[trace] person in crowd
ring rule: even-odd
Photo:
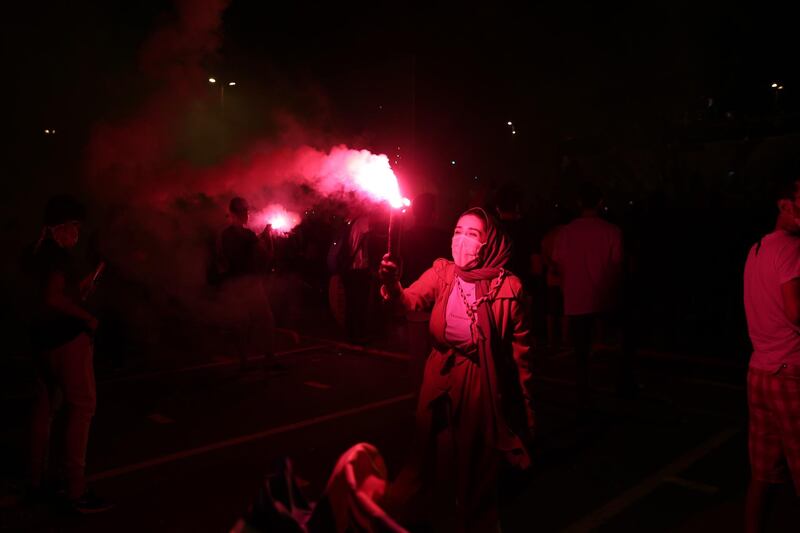
[[[432,194],[426,193],[415,197],[411,208],[415,223],[401,236],[399,254],[403,259],[401,282],[406,287],[417,279],[433,264],[436,259],[449,256],[450,236],[448,232],[434,225],[436,206],[436,197]],[[406,320],[409,352],[412,357],[416,376],[421,380],[425,359],[432,349],[428,327],[431,313],[427,310],[414,310],[405,312]]]
[[[220,243],[223,268],[221,287],[221,294],[226,316],[233,324],[241,371],[247,370],[248,357],[261,355],[264,359],[264,368],[267,373],[285,372],[285,368],[274,360],[274,319],[265,284],[272,259],[273,250],[269,225],[258,236],[247,227],[249,220],[249,206],[245,198],[235,197],[230,201],[229,208],[230,224],[221,234]]]
[[[556,212],[555,223],[545,234],[541,242],[541,254],[546,284],[545,308],[547,347],[554,350],[561,348],[562,344],[567,342],[568,332],[568,322],[564,312],[564,308],[562,284],[562,277],[557,265],[553,259],[553,253],[556,240],[560,231],[568,222],[565,210],[556,205]]]
[[[791,479],[800,494],[800,187],[800,172],[792,170],[776,184],[774,199],[778,209],[776,227],[752,246],[746,260],[744,274],[744,304],[749,335],[753,348],[748,370],[747,389],[749,412],[749,451],[751,474],[745,509],[745,530],[749,533],[762,531],[766,508],[773,485]]]
[[[370,214],[362,213],[353,218],[349,226],[349,232],[346,236],[346,245],[344,249],[346,253],[345,264],[341,275],[345,298],[345,326],[348,340],[356,344],[367,344],[371,331],[372,319],[371,315],[372,305],[372,298],[375,293],[373,283],[373,271],[370,270],[371,258],[371,242],[373,230]]]
[[[92,338],[99,321],[80,304],[92,287],[92,273],[81,281],[76,270],[72,250],[77,245],[84,213],[84,207],[70,195],[60,195],[51,198],[46,205],[43,232],[32,253],[30,265],[38,282],[37,308],[32,329],[32,340],[37,381],[32,417],[31,462],[31,485],[33,498],[47,498],[58,496],[64,481],[66,502],[72,509],[81,513],[102,512],[112,507],[88,489],[85,474],[86,456],[91,424],[96,406],[96,388],[94,372]],[[51,438],[53,422],[63,404],[65,426],[60,439]]]
[[[495,198],[495,207],[501,229],[510,239],[512,246],[511,257],[506,267],[522,281],[527,293],[532,293],[532,283],[531,256],[534,251],[533,243],[537,240],[532,237],[536,229],[522,216],[521,203],[521,192],[516,187],[508,185],[498,191]]]
[[[427,310],[431,311],[430,328],[434,346],[427,360],[417,409],[415,444],[409,460],[387,494],[386,509],[403,524],[420,520],[419,505],[430,504],[429,519],[435,531],[497,531],[498,523],[495,481],[500,458],[504,457],[517,467],[526,468],[531,464],[527,448],[534,424],[530,390],[532,379],[528,313],[521,283],[518,278],[504,269],[511,254],[511,243],[484,209],[474,208],[465,212],[457,222],[451,242],[453,260],[439,259],[406,289],[399,281],[398,260],[388,254],[383,257],[379,271],[382,297],[409,310]]]
[[[408,285],[420,277],[436,259],[448,256],[450,245],[450,236],[448,232],[435,225],[436,204],[437,200],[435,195],[430,193],[423,193],[416,197],[412,203],[411,208],[413,219],[413,225],[404,232],[400,241],[399,253],[403,260],[401,279],[401,284]]]
[[[556,238],[551,259],[561,275],[565,314],[568,318],[569,336],[575,352],[577,373],[576,380],[579,411],[583,412],[589,402],[589,358],[597,327],[607,331],[614,330],[617,323],[623,268],[623,242],[621,228],[600,218],[604,199],[599,189],[591,183],[583,183],[579,191],[580,216],[560,229]],[[629,354],[623,348],[618,359],[617,385],[619,394],[628,394],[633,388]]]

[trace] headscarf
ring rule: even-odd
[[[480,281],[491,280],[498,277],[502,269],[510,259],[512,251],[512,245],[510,240],[494,221],[492,217],[482,208],[476,207],[466,211],[460,216],[472,215],[482,220],[485,228],[485,245],[481,251],[480,259],[477,263],[463,267],[456,265],[456,275],[466,282],[473,283]]]

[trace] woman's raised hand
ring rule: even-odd
[[[383,285],[392,285],[398,282],[399,278],[399,261],[390,254],[386,253],[383,257],[378,270],[378,277]]]

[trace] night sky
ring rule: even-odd
[[[758,3],[758,9],[719,2],[537,2],[525,7],[414,6],[394,4],[346,4],[273,3],[233,0],[224,14],[219,54],[208,63],[209,75],[236,80],[242,113],[237,124],[241,141],[270,130],[263,118],[269,109],[282,109],[332,138],[390,153],[395,145],[416,146],[418,165],[423,174],[459,180],[475,174],[530,180],[529,174],[553,172],[558,144],[567,139],[598,139],[624,145],[660,140],[671,126],[706,110],[711,96],[715,113],[733,112],[738,116],[769,111],[774,97],[770,84],[775,79],[786,85],[780,104],[791,109],[795,76],[791,72],[791,21],[784,10]],[[69,145],[65,167],[75,166],[92,124],[130,113],[151,88],[137,70],[138,48],[152,31],[175,15],[171,1],[118,3],[38,3],[16,8],[4,20],[4,48],[9,56],[5,76],[18,155],[47,128],[58,128],[60,143]],[[515,122],[516,136],[511,136],[508,120]],[[457,171],[447,167],[457,159]]]

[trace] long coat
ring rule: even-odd
[[[492,333],[493,364],[483,368],[476,353],[465,353],[452,349],[445,340],[446,306],[455,282],[455,265],[450,261],[439,259],[415,283],[390,298],[410,310],[431,310],[430,329],[434,347],[427,360],[417,411],[415,447],[410,460],[396,482],[393,496],[407,501],[409,506],[419,505],[415,497],[435,507],[430,512],[440,527],[445,523],[449,531],[482,531],[496,528],[495,478],[498,461],[503,455],[518,466],[528,466],[529,460],[523,442],[534,422],[530,391],[532,376],[526,302],[519,279],[508,274],[490,305],[495,329]]]

